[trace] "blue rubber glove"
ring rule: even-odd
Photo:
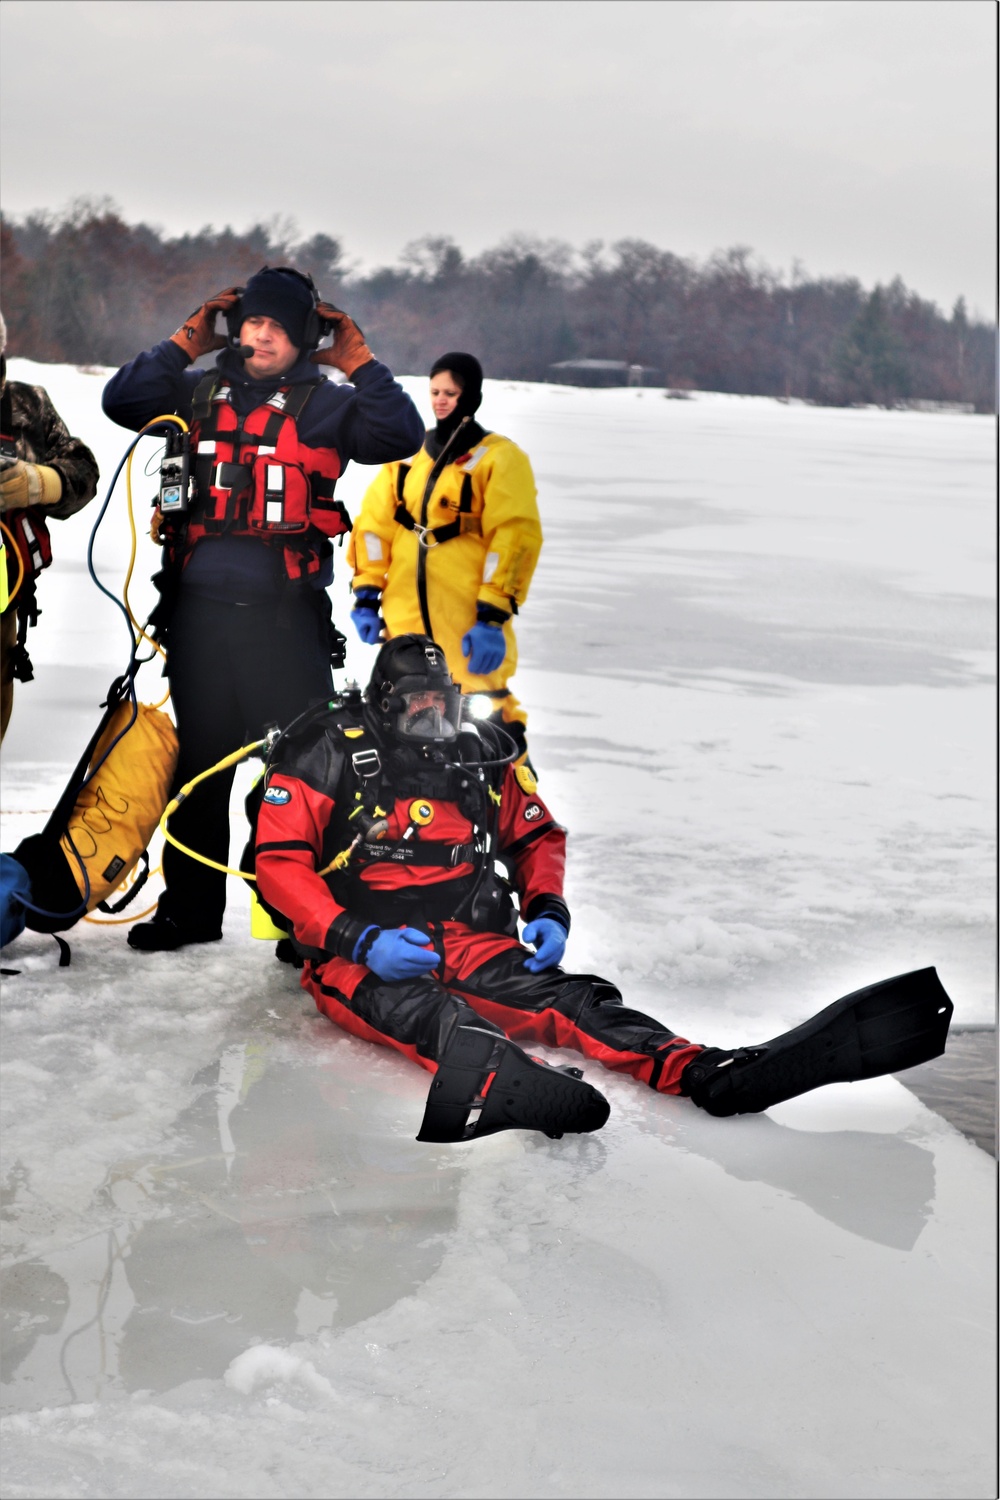
[[[535,954],[525,960],[524,967],[534,974],[558,966],[563,956],[567,941],[567,933],[562,924],[549,917],[543,916],[528,924],[523,930],[523,941],[535,947]]]
[[[440,958],[428,945],[431,941],[428,935],[410,927],[400,929],[375,929],[377,936],[371,941],[372,927],[365,930],[355,947],[353,961],[363,963],[383,980],[394,981],[419,977],[439,966]]]
[[[352,619],[359,636],[365,644],[374,645],[379,643],[384,622],[379,613],[381,591],[374,587],[360,587],[354,591],[354,608],[352,612]]]
[[[378,610],[366,605],[358,605],[353,609],[351,617],[359,636],[364,643],[370,645],[375,645],[380,642],[383,622]]]
[[[26,918],[22,900],[31,901],[31,885],[27,871],[10,855],[0,853],[0,947],[4,947],[15,939],[24,930]]]
[[[469,670],[476,675],[488,675],[500,666],[506,656],[506,643],[501,626],[480,620],[462,637],[461,647],[463,654],[468,658]]]

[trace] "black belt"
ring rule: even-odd
[[[365,843],[359,847],[360,863],[369,863],[381,861],[411,865],[435,866],[445,868],[453,868],[466,863],[474,863],[479,852],[475,843],[471,843],[450,846],[425,843]]]

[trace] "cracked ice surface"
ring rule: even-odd
[[[992,1171],[989,1159],[892,1079],[826,1089],[756,1117],[722,1122],[586,1065],[613,1105],[600,1135],[558,1142],[510,1134],[458,1149],[415,1143],[427,1077],[403,1060],[340,1034],[305,1003],[293,974],[247,936],[246,894],[233,888],[223,943],[170,956],[130,957],[121,928],[76,927],[72,968],[57,970],[51,940],[27,933],[3,955],[21,976],[4,981],[4,1491],[6,1496],[968,1496],[992,1494]],[[546,796],[570,829],[571,965],[615,978],[630,1001],[700,1041],[758,1041],[862,982],[933,962],[966,1022],[992,1016],[991,426],[979,417],[811,409],[733,396],[666,402],[655,392],[595,392],[488,383],[484,418],[525,446],[537,470],[547,545],[520,628],[522,696]],[[40,826],[88,734],[125,639],[120,620],[84,572],[93,508],[59,527],[32,648],[37,680],[19,693],[3,756],[4,849]],[[99,416],[100,378],[14,361],[12,378],[40,380],[111,476],[124,436]],[[98,569],[116,587],[129,558],[123,499],[117,496],[97,542]],[[355,507],[368,474],[350,469],[342,490]],[[373,655],[352,641],[350,667],[365,677]],[[151,601],[143,577],[131,586],[137,613]],[[137,483],[139,526],[151,484]],[[332,592],[344,619],[346,578]]]

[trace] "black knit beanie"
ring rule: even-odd
[[[253,316],[267,316],[281,324],[293,345],[301,349],[306,345],[306,328],[307,320],[314,307],[314,295],[307,280],[298,272],[289,268],[273,268],[265,267],[249,280],[242,294],[239,307],[240,321]]]
[[[437,424],[435,435],[440,442],[446,442],[464,416],[472,417],[479,409],[482,399],[483,370],[479,362],[471,353],[451,352],[443,355],[434,361],[430,371],[430,378],[444,371],[452,373],[461,384],[462,390],[454,410],[447,417]]]

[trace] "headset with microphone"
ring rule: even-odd
[[[318,309],[320,299],[312,277],[291,267],[281,267],[283,273],[298,277],[308,289],[312,299],[312,307],[306,317],[302,348],[309,350],[315,349],[335,325],[328,319],[320,316]],[[240,343],[240,332],[243,322],[242,301],[238,300],[225,314],[228,334],[228,346],[244,359],[251,358],[255,351],[252,346]],[[241,299],[245,286],[236,287]],[[272,269],[265,265],[261,271]]]

